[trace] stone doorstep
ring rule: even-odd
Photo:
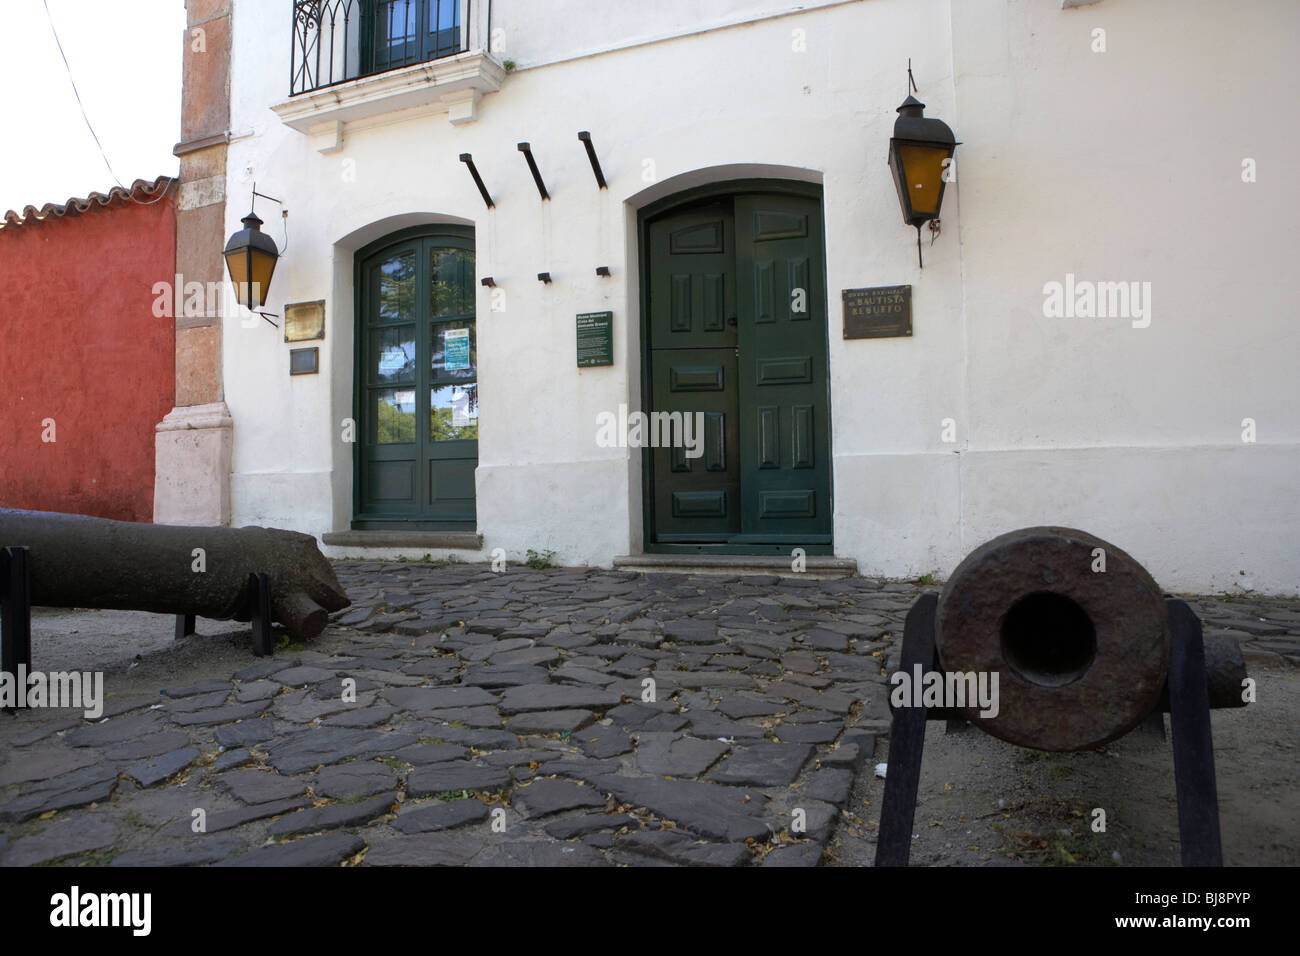
[[[448,533],[442,532],[359,530],[346,530],[321,534],[323,545],[352,548],[412,548],[430,550],[455,549],[459,550],[478,551],[482,549],[483,539],[481,535],[471,532]]]
[[[852,577],[858,574],[857,560],[823,555],[809,555],[804,558],[806,568],[805,572],[794,572],[791,567],[791,558],[785,555],[669,554],[639,554],[614,557],[613,564],[614,569],[658,573],[737,575],[776,575],[817,579]]]

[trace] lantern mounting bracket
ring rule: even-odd
[[[287,220],[289,213],[282,201],[277,198],[258,192],[256,188],[256,182],[254,182],[252,192],[253,198],[250,204],[250,212],[255,213],[255,198],[260,197],[275,202],[280,206],[284,230],[283,238],[284,242],[279,254],[282,256],[286,253],[288,248],[287,225]]]

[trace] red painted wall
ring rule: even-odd
[[[154,426],[173,408],[175,319],[154,317],[155,282],[175,282],[175,186],[166,197],[151,205],[117,201],[108,206],[0,230],[0,507],[58,511],[137,521],[152,521],[154,477]],[[43,442],[44,419],[54,419],[54,442]]]

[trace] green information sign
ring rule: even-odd
[[[443,334],[444,340],[444,370],[470,370],[470,341],[468,328],[445,330]]]
[[[613,365],[612,328],[612,311],[594,313],[578,314],[576,318],[577,364],[578,368]]]

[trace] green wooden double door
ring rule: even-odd
[[[403,232],[368,247],[359,254],[356,395],[359,437],[354,476],[354,529],[476,530],[475,471],[478,461],[478,406],[474,239],[472,229],[450,226]]]
[[[821,195],[754,191],[715,196],[644,218],[645,348],[649,411],[702,415],[703,439],[691,452],[681,447],[649,448],[646,550],[750,553],[783,552],[802,546],[810,553],[831,552],[832,514],[826,303]]]

